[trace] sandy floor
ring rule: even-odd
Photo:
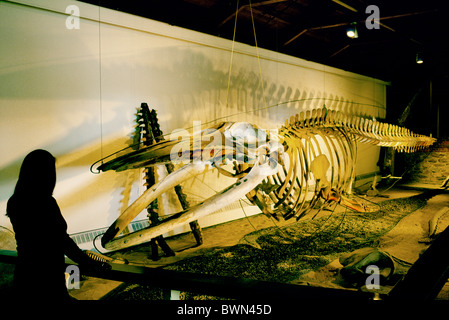
[[[428,200],[426,206],[412,213],[405,217],[390,231],[379,238],[379,244],[378,248],[386,252],[395,258],[403,262],[402,266],[407,269],[410,266],[419,258],[420,254],[428,248],[431,243],[430,235],[432,226],[431,222],[436,215],[439,217],[437,226],[433,228],[437,234],[449,226],[449,194],[444,193],[435,196]],[[291,283],[315,285],[315,286],[340,287],[344,282],[339,274],[339,270],[343,267],[337,259],[326,266],[314,271],[307,273]],[[449,283],[448,281],[441,291],[437,299],[442,300],[449,300]],[[400,194],[392,191],[390,196],[395,197]],[[389,293],[390,287],[383,293]]]
[[[197,247],[192,234],[185,234],[167,239],[167,243],[177,254],[173,257],[167,257],[160,251],[161,258],[157,261],[152,261],[149,257],[150,249],[146,246],[139,246],[125,252],[113,253],[113,257],[127,259],[130,264],[143,265],[150,267],[157,267],[166,266],[193,257],[200,256],[217,249],[233,246],[247,239],[246,235],[257,230],[261,230],[275,226],[280,227],[287,227],[296,221],[277,222],[262,215],[258,215],[203,229],[203,235],[204,245]],[[428,201],[426,206],[406,216],[391,230],[379,239],[379,248],[400,260],[408,267],[418,259],[420,253],[430,245],[429,230],[429,225],[436,213],[440,212],[441,216],[437,226],[433,226],[437,234],[449,226],[449,214],[444,213],[449,210],[449,194],[444,193],[435,196]],[[290,283],[292,283],[341,288],[345,285],[338,272],[342,267],[337,258],[327,265],[316,270],[307,273]],[[120,283],[106,280],[91,278],[82,282],[81,288],[77,290],[72,290],[71,295],[79,299],[98,299],[121,284]],[[395,189],[383,193],[383,197],[371,197],[366,199],[373,202],[378,203],[387,200],[415,196],[423,191]],[[449,299],[449,283],[440,292],[439,299]],[[320,215],[327,215],[325,211]]]

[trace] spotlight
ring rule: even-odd
[[[349,38],[358,38],[358,34],[356,26],[357,24],[358,23],[354,22],[347,28],[346,33]]]
[[[421,53],[417,53],[416,56],[416,63],[418,64],[422,64],[424,62],[423,59],[423,58]]]

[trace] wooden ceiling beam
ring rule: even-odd
[[[267,0],[265,1],[264,1],[256,3],[253,3],[250,5],[254,8],[255,7],[263,6],[268,5],[274,4],[282,2],[285,2],[289,0]],[[248,4],[244,6],[251,6]]]
[[[248,8],[251,6],[253,8],[268,5],[274,4],[287,1],[289,0],[267,0],[260,2],[256,3],[248,4],[241,6],[234,12],[220,23],[218,26],[218,28],[222,27],[225,24],[233,18],[234,18],[236,14],[238,15],[243,9]],[[287,23],[287,22],[273,16],[272,17],[277,19],[278,20],[284,22],[282,23]]]
[[[268,20],[277,22],[278,24],[289,25],[290,25],[290,23],[284,20],[270,14],[264,12],[260,10],[252,8],[252,11],[258,15],[261,16],[266,17]]]
[[[304,34],[310,31],[315,30],[338,27],[349,25],[355,21],[347,21],[349,22],[338,23],[334,24],[321,26],[305,28],[300,32],[290,39],[284,43],[284,47],[289,44]],[[439,10],[428,10],[426,11],[416,12],[401,14],[390,16],[384,17],[380,17],[379,20],[387,20],[406,17],[437,12]],[[396,32],[396,30],[380,22],[379,24],[385,28],[393,32]],[[414,39],[410,39],[411,41],[419,44],[420,42]],[[358,23],[364,23],[366,20],[356,21]]]
[[[354,12],[358,12],[359,11],[355,8],[339,0],[331,0],[334,2],[337,4],[338,4]]]
[[[330,55],[327,59],[330,59],[339,54],[350,47],[350,44],[348,44],[346,45],[337,51]]]

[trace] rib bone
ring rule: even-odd
[[[178,213],[167,219],[161,224],[138,231],[115,239],[107,240],[103,243],[104,237],[102,239],[102,243],[105,248],[109,250],[117,250],[122,248],[139,244],[150,240],[155,237],[163,234],[180,226],[188,223],[208,214],[212,213],[224,207],[230,203],[244,196],[262,182],[262,180],[268,176],[275,174],[279,167],[273,159],[268,159],[264,164],[256,164],[247,175],[239,180],[234,184],[223,191],[209,198],[205,201],[186,210]]]
[[[148,189],[134,202],[126,209],[108,229],[103,236],[101,241],[103,246],[106,248],[106,244],[115,237],[120,234],[127,225],[142,211],[153,201],[162,194],[178,185],[183,181],[202,173],[206,170],[206,165],[202,162],[196,162],[186,165],[167,176],[152,187]]]

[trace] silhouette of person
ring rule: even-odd
[[[101,268],[100,264],[87,256],[67,234],[67,224],[61,213],[58,205],[52,194],[56,183],[56,174],[55,159],[52,154],[47,151],[38,149],[28,154],[23,161],[13,195],[9,199],[7,205],[7,215],[10,219],[14,230],[17,246],[18,261],[15,268],[13,285],[16,296],[50,301],[72,300],[65,285],[65,255],[79,264],[80,268]]]

